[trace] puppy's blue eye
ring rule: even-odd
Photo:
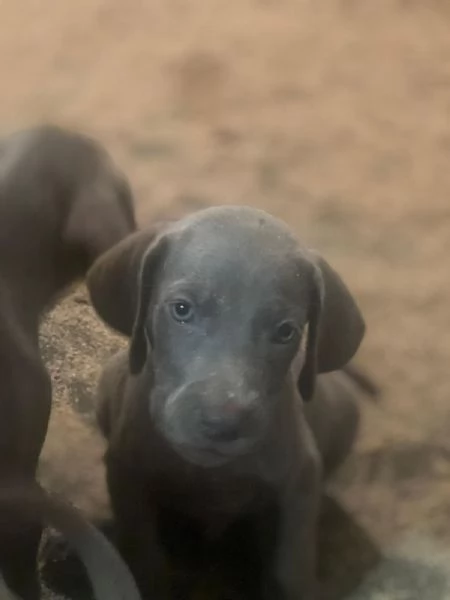
[[[273,338],[273,342],[280,344],[286,344],[290,342],[296,337],[297,331],[295,327],[291,322],[285,321],[278,325],[274,333]]]
[[[179,300],[171,303],[170,308],[172,316],[176,321],[184,323],[189,321],[193,316],[194,312],[193,307],[191,303],[185,300]]]

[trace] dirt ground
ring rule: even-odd
[[[362,565],[371,566],[379,555],[417,531],[450,551],[450,378],[450,304],[450,5],[444,0],[209,0],[204,2],[131,0],[18,0],[0,3],[0,127],[4,132],[45,120],[79,128],[101,139],[128,173],[135,191],[141,224],[168,211],[193,209],[204,204],[243,203],[255,205],[282,217],[341,272],[358,299],[368,321],[368,334],[357,360],[380,383],[384,395],[377,406],[362,400],[363,422],[357,448],[333,484],[332,493],[341,508],[333,507],[324,536],[330,557],[322,577],[350,575],[355,585]],[[54,376],[56,406],[42,467],[43,477],[89,511],[104,510],[104,493],[99,476],[101,442],[88,427],[94,382],[103,360],[124,343],[105,329],[93,314],[82,289],[60,306],[43,326],[43,350]],[[450,599],[450,585],[442,591],[416,597]],[[366,594],[363,598],[417,598],[411,594],[383,596]]]

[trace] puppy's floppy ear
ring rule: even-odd
[[[155,239],[162,228],[162,224],[151,229],[136,232],[128,236],[97,259],[87,274],[87,286],[93,306],[101,318],[111,327],[124,335],[131,336],[138,305],[139,295],[139,277],[142,258]]]
[[[138,374],[142,369],[145,363],[147,357],[147,337],[149,336],[148,343],[152,343],[151,334],[145,327],[152,294],[158,268],[161,265],[168,246],[168,235],[163,235],[155,240],[147,250],[143,256],[141,261],[138,279],[138,295],[136,315],[133,326],[129,354],[129,362],[131,374]]]
[[[318,359],[318,372],[327,372],[339,369],[349,362],[359,348],[365,333],[366,326],[361,312],[349,290],[335,270],[322,258],[317,255],[317,264],[320,270],[324,284],[324,295],[323,308],[319,328]]]
[[[299,391],[304,400],[308,400],[313,396],[315,388],[316,374],[341,369],[355,354],[364,336],[365,330],[365,324],[361,313],[352,295],[340,277],[325,260],[315,253],[311,252],[314,267],[308,321],[308,336],[305,360],[299,379]]]
[[[318,369],[319,321],[323,310],[324,298],[324,283],[319,268],[314,265],[313,270],[310,293],[307,320],[308,321],[306,351],[304,363],[298,381],[298,386],[301,397],[306,401],[310,400],[314,394],[315,389],[316,377]]]

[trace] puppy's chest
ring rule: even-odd
[[[188,477],[167,478],[163,477],[153,483],[151,494],[161,512],[173,515],[174,523],[189,523],[203,532],[204,537],[211,539],[221,535],[235,522],[261,512],[273,503],[274,499],[271,490],[263,483],[253,478],[247,477],[230,478],[219,474],[215,475],[191,472]]]

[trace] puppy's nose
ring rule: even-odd
[[[201,418],[201,425],[204,435],[212,441],[227,443],[236,441],[242,434],[242,427],[243,425],[241,411],[235,407],[227,406],[220,409],[203,411]]]

